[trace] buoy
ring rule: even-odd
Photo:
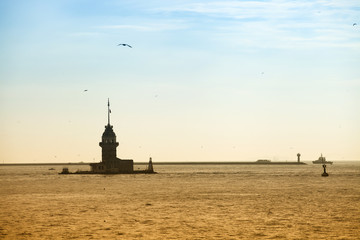
[[[329,175],[326,171],[326,164],[323,164],[323,167],[324,171],[321,176],[324,177],[330,176]]]

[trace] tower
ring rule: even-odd
[[[152,158],[150,157],[147,169],[148,174],[149,173],[153,173],[154,171],[152,162]]]
[[[299,164],[300,162],[300,158],[301,154],[299,152],[297,155],[297,160]]]
[[[99,144],[99,145],[102,149],[102,163],[108,168],[112,168],[117,158],[116,155],[116,149],[119,144],[116,140],[116,135],[113,130],[113,126],[111,125],[110,124],[110,112],[111,114],[109,99],[108,100],[108,123],[105,127],[105,131],[102,135],[102,140]]]
[[[119,144],[116,140],[116,135],[113,130],[113,126],[110,123],[110,112],[111,114],[109,99],[108,100],[108,123],[105,127],[105,131],[102,135],[102,141],[98,144],[102,149],[102,161],[99,163],[90,163],[92,173],[110,173],[114,174],[123,173],[134,173],[133,166],[133,159],[123,159],[117,158],[116,148],[117,148]]]

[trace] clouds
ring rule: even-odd
[[[254,46],[278,48],[303,47],[305,48],[326,46],[333,47],[360,47],[355,41],[358,34],[349,28],[358,14],[355,1],[282,1],[277,0],[273,1],[212,1],[192,3],[187,3],[153,9],[153,11],[169,15],[175,18],[180,18],[188,23],[188,29],[195,29],[223,41],[230,40],[230,44],[240,43],[238,45]]]
[[[160,23],[152,22],[154,23],[136,24],[129,24],[107,25],[96,27],[97,28],[104,29],[104,30],[108,29],[117,30],[115,29],[122,30],[128,30],[148,32],[154,32],[169,31],[173,30],[186,29],[187,27],[179,22],[175,23]]]
[[[170,6],[154,9],[154,11],[173,13],[191,13],[221,18],[246,19],[246,18],[253,19],[259,18],[260,19],[294,19],[299,18],[304,19],[315,16],[323,11],[325,11],[331,14],[339,13],[356,15],[356,9],[359,5],[352,1],[300,1],[271,0],[267,1],[210,1],[194,3],[190,3]],[[304,13],[308,13],[305,16]]]
[[[319,48],[358,48],[360,44],[358,40],[359,34],[352,26],[358,15],[358,4],[354,1],[325,1],[321,0],[315,1],[259,0],[253,1],[174,1],[170,2],[156,1],[142,2],[144,1],[126,2],[121,4],[111,1],[101,7],[103,13],[110,12],[112,16],[108,18],[96,17],[97,21],[90,20],[92,26],[79,33],[81,36],[85,32],[117,33],[137,37],[142,33],[166,34],[168,35],[158,35],[169,41],[170,45],[173,38],[182,38],[189,39],[194,38],[194,46],[199,46],[195,43],[201,38],[210,45],[219,44],[244,50],[253,49],[287,49],[300,48],[304,49]],[[173,43],[182,46],[177,40]],[[206,43],[202,42],[202,46],[206,47]]]

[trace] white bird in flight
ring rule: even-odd
[[[122,43],[121,43],[116,46],[126,46],[131,48],[133,47],[128,44]]]

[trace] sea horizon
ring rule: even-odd
[[[252,161],[153,161],[154,166],[155,165],[210,165],[214,164],[215,165],[228,165],[235,164],[233,165],[242,164],[259,164],[256,159]],[[30,165],[28,166],[43,165],[88,165],[92,163],[99,163],[97,162],[57,162],[53,163],[49,162],[41,162],[37,163],[0,163],[0,166],[23,166]],[[331,160],[331,162],[336,163],[343,163],[360,162],[360,160]],[[289,163],[289,164],[293,163],[296,165],[298,162],[295,160],[285,160],[283,161],[272,161],[269,163]],[[149,163],[147,162],[142,161],[140,162],[134,162],[135,165],[145,165]],[[302,160],[304,161],[300,161],[300,163],[311,164],[313,160]]]

